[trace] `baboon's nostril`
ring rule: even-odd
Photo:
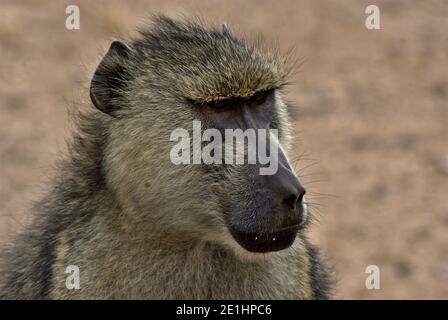
[[[297,196],[293,194],[283,200],[284,205],[289,209],[291,210],[295,210],[295,208],[297,201]]]
[[[296,205],[301,205],[303,201],[303,199],[306,193],[306,190],[304,189],[302,189],[298,197],[296,203],[298,204]]]
[[[283,202],[286,207],[291,210],[295,211],[298,206],[299,208],[302,204],[304,195],[305,195],[306,191],[304,189],[300,189],[298,196],[297,194],[292,194],[284,199]]]

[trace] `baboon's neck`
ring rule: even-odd
[[[77,128],[72,141],[68,146],[69,152],[68,158],[62,163],[57,184],[63,184],[65,189],[70,191],[71,200],[76,200],[77,197],[86,198],[92,197],[99,191],[104,190],[105,175],[103,166],[104,152],[107,142],[107,116],[100,113],[95,112],[93,113],[80,113],[75,117]]]

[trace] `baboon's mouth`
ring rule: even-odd
[[[292,245],[300,228],[299,224],[293,225],[272,231],[268,232],[259,231],[257,232],[247,232],[232,230],[230,230],[232,235],[237,242],[245,249],[250,252],[263,253],[277,251],[285,249]]]

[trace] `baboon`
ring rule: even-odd
[[[289,111],[282,97],[282,89],[287,82],[290,71],[288,60],[275,52],[237,36],[227,26],[206,28],[200,23],[155,16],[150,27],[141,30],[139,36],[126,42],[114,41],[96,69],[91,82],[90,95],[94,108],[76,115],[77,128],[65,159],[60,162],[57,174],[45,197],[33,209],[33,221],[2,253],[0,273],[0,298],[8,299],[324,299],[329,297],[331,278],[316,248],[307,241],[303,231],[308,224],[305,191],[286,156],[292,142]],[[259,163],[239,165],[196,164],[176,165],[170,161],[170,133],[177,128],[190,128],[193,120],[201,120],[203,128],[278,129],[278,173],[263,176],[258,173]],[[79,289],[66,287],[66,267],[75,265],[79,268]]]

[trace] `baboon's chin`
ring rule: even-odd
[[[249,232],[244,232],[230,229],[230,232],[237,243],[247,251],[254,253],[265,253],[283,250],[289,248],[294,242],[300,227],[297,225],[293,225],[290,227],[284,228],[280,230],[265,232],[267,231]]]

